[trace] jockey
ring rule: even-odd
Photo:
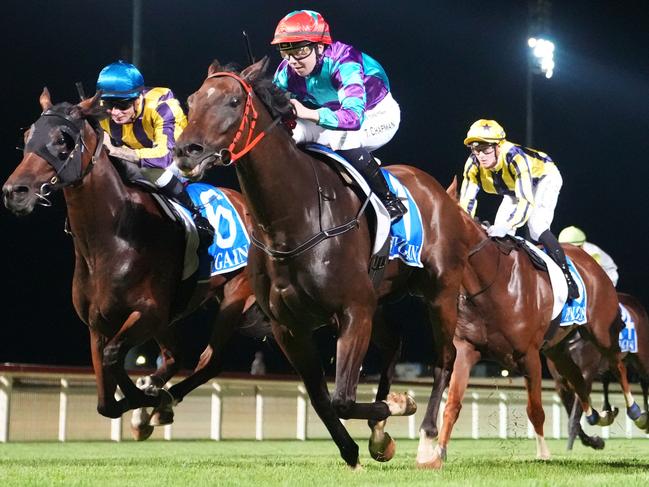
[[[477,196],[481,188],[488,193],[502,195],[503,199],[497,212],[494,223],[487,231],[489,237],[503,237],[508,234],[515,235],[516,229],[526,224],[532,239],[543,244],[549,255],[559,266],[563,272],[568,285],[568,297],[573,300],[579,296],[579,291],[569,271],[564,252],[550,228],[562,183],[562,177],[553,160],[545,153],[517,145],[505,140],[505,131],[496,121],[481,119],[472,124],[463,143],[469,148],[471,153],[465,164],[459,204],[474,217],[477,206]]]
[[[143,77],[139,70],[132,64],[119,60],[103,68],[98,77],[96,89],[101,91],[101,102],[110,116],[100,122],[104,132],[104,143],[110,155],[136,165],[142,175],[156,186],[161,194],[182,204],[191,212],[203,245],[211,243],[214,231],[206,218],[202,216],[185,190],[185,186],[178,177],[178,170],[173,163],[173,151],[178,137],[187,124],[187,120],[182,108],[170,89],[161,87],[145,88]]]
[[[277,86],[290,93],[297,118],[297,124],[293,132],[293,138],[298,143],[316,142],[336,150],[350,162],[366,179],[372,191],[380,198],[393,220],[399,219],[407,210],[401,201],[390,191],[377,162],[370,152],[383,146],[393,138],[400,124],[400,110],[390,91],[389,81],[384,70],[376,60],[345,43],[332,41],[329,26],[321,14],[310,10],[296,10],[285,16],[278,24],[271,44],[276,46],[283,59],[275,73],[274,82]]]
[[[568,226],[559,233],[558,239],[560,243],[568,243],[580,247],[594,259],[603,269],[616,287],[619,278],[617,265],[609,255],[596,245],[586,241],[586,235],[582,230],[574,226]]]

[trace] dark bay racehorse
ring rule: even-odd
[[[433,321],[441,374],[450,374],[455,353],[452,342],[457,316],[457,298],[468,246],[461,238],[462,219],[456,205],[433,178],[412,166],[390,166],[389,170],[406,186],[419,205],[426,238],[422,252],[423,268],[412,268],[390,260],[381,287],[376,291],[368,274],[372,243],[369,218],[358,212],[364,201],[335,169],[299,149],[283,126],[277,126],[278,119],[293,113],[285,94],[277,90],[264,73],[268,61],[263,60],[245,69],[240,75],[213,63],[203,84],[190,98],[188,126],[177,142],[177,164],[189,177],[200,178],[209,167],[238,161],[236,168],[240,184],[254,220],[257,245],[250,248],[248,268],[258,302],[270,317],[274,336],[304,382],[314,407],[336,443],[344,460],[352,467],[359,465],[358,447],[338,418],[367,419],[376,425],[391,415],[413,413],[414,409],[405,395],[391,395],[386,398],[389,381],[381,381],[376,403],[356,403],[356,391],[361,366],[372,331],[372,319],[378,299],[391,294],[410,292],[423,296]],[[320,361],[312,336],[313,329],[330,324],[337,330],[336,384],[333,399],[329,396]],[[392,358],[397,345],[391,345],[388,338],[383,349],[387,364]],[[369,448],[382,441],[382,433],[374,430]]]
[[[75,252],[75,266],[72,287],[73,304],[78,315],[89,327],[93,366],[97,382],[99,414],[115,419],[129,409],[158,406],[169,399],[169,394],[146,394],[133,383],[124,368],[124,356],[131,347],[154,337],[162,348],[163,364],[147,382],[155,388],[161,388],[178,369],[177,348],[168,325],[208,300],[219,299],[220,309],[215,321],[212,337],[198,367],[201,374],[214,376],[220,364],[214,349],[221,350],[231,331],[240,323],[244,307],[254,300],[246,273],[239,271],[214,277],[187,290],[181,282],[185,243],[182,228],[165,216],[149,192],[133,185],[125,185],[102,147],[102,133],[95,117],[101,113],[97,96],[75,105],[64,103],[53,106],[46,88],[39,99],[43,113],[26,135],[26,148],[22,160],[3,186],[4,205],[16,215],[28,215],[37,204],[49,206],[48,195],[55,189],[63,189]],[[240,193],[225,189],[226,194],[249,227],[250,221]],[[115,400],[116,386],[121,388],[124,398]],[[141,433],[146,438],[151,429]]]
[[[643,304],[636,298],[626,293],[618,293],[618,299],[627,309],[635,325],[637,344],[637,353],[628,352],[624,354],[624,362],[628,369],[637,375],[642,389],[644,409],[639,419],[635,421],[636,425],[649,433],[649,402],[648,398],[649,388],[649,318]],[[611,406],[609,399],[609,386],[612,376],[608,362],[592,343],[582,338],[579,333],[562,344],[581,370],[586,384],[590,389],[594,380],[600,378],[603,384],[604,400],[601,416],[606,423],[611,424],[614,420],[618,413],[618,408]],[[570,418],[569,430],[568,449],[572,449],[574,440],[578,435],[583,445],[599,449],[604,448],[604,441],[598,436],[590,436],[583,431],[580,422],[582,412],[576,400],[574,391],[570,384],[558,371],[551,360],[548,360],[548,368],[555,380],[557,390]]]
[[[419,441],[418,462],[438,469],[442,466],[452,429],[459,415],[471,368],[481,359],[495,360],[511,371],[523,374],[528,394],[527,413],[536,433],[538,459],[549,459],[550,454],[545,441],[543,426],[545,417],[541,399],[542,366],[539,352],[543,346],[545,354],[553,359],[558,369],[573,385],[579,396],[584,411],[594,419],[598,414],[591,408],[589,396],[590,389],[585,384],[578,366],[557,346],[575,327],[560,327],[554,336],[545,342],[546,333],[552,322],[553,292],[547,272],[538,270],[525,251],[516,249],[510,241],[497,241],[488,238],[484,229],[464,212],[462,234],[467,235],[472,246],[462,282],[463,292],[460,301],[459,317],[454,340],[457,352],[438,444],[425,440]],[[617,338],[621,325],[615,291],[610,280],[599,265],[587,253],[576,247],[567,245],[565,250],[584,279],[588,300],[588,323],[580,327],[611,362],[619,376],[629,405],[634,404],[621,360]],[[449,194],[455,194],[455,184],[449,188]]]

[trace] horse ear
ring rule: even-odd
[[[449,186],[446,191],[449,196],[456,201],[458,201],[458,191],[457,176],[454,176],[453,180]]]
[[[49,91],[47,87],[43,87],[43,91],[39,97],[39,102],[43,111],[43,112],[51,108],[53,104],[52,103]]]
[[[207,75],[208,77],[218,72],[222,71],[222,69],[218,60],[216,58],[210,65],[208,68],[208,72]]]
[[[91,98],[85,99],[78,103],[77,107],[79,108],[80,112],[83,116],[93,115],[97,111],[102,93],[101,90],[96,92],[96,94]]]
[[[255,80],[265,73],[269,63],[269,59],[268,56],[264,56],[261,60],[253,64],[242,71],[241,76],[244,79],[249,82],[251,82]]]

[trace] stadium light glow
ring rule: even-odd
[[[543,73],[547,79],[552,77],[555,66],[554,57],[554,53],[555,47],[554,43],[546,39],[532,37],[528,39],[528,46],[530,47],[532,55],[532,65],[537,73]]]
[[[509,375],[509,371],[505,369],[501,370],[501,376],[504,377],[508,377]]]
[[[135,361],[136,365],[141,366],[146,364],[146,357],[143,355],[138,355]]]

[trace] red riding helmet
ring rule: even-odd
[[[296,10],[286,15],[277,25],[271,45],[278,44],[280,49],[286,45],[286,48],[290,48],[293,43],[307,42],[327,44],[331,44],[332,42],[329,26],[320,13],[310,10]]]

